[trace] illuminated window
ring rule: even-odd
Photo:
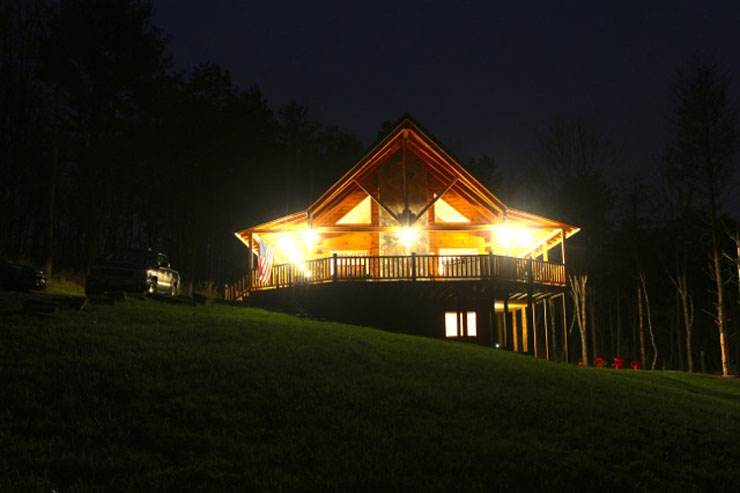
[[[371,224],[371,199],[369,195],[356,206],[339,220],[336,224]]]
[[[449,338],[458,336],[458,312],[445,312],[445,335]]]
[[[440,198],[435,202],[434,208],[435,222],[442,223],[468,223],[471,221],[464,216],[442,199]]]
[[[467,321],[467,337],[477,337],[477,315],[475,311],[470,311],[466,313]]]
[[[475,311],[461,312],[454,312],[445,312],[445,335],[447,338],[464,337],[477,337],[477,314]]]

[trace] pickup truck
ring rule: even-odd
[[[172,268],[166,255],[151,250],[135,249],[119,249],[93,263],[88,274],[85,289],[87,295],[101,294],[107,291],[130,291],[137,292],[177,294],[180,282],[180,274]]]

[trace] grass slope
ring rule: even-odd
[[[64,312],[49,318],[0,317],[0,491],[168,490],[468,490],[503,491],[541,489],[566,490],[599,487],[606,490],[740,491],[740,382],[679,373],[579,368],[474,346],[389,333],[365,328],[300,319],[270,312],[219,306],[182,307],[135,299],[115,306],[93,306],[83,313]]]

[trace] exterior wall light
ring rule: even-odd
[[[417,237],[417,232],[415,228],[406,227],[399,230],[399,238],[404,244],[407,249],[408,249],[413,241]]]
[[[301,234],[303,242],[308,246],[311,247],[317,242],[318,238],[318,232],[309,228],[308,230],[304,230]]]
[[[502,224],[494,226],[493,230],[501,243],[507,248],[513,244],[520,247],[525,247],[531,244],[533,240],[533,233],[531,229],[524,227],[514,227],[508,224]]]

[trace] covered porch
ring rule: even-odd
[[[225,299],[232,301],[242,300],[252,292],[273,289],[287,288],[297,285],[308,285],[332,282],[374,282],[405,281],[420,282],[481,281],[505,281],[527,285],[537,285],[563,287],[568,283],[565,264],[530,258],[507,257],[490,253],[477,255],[452,255],[418,254],[386,256],[340,256],[336,253],[328,257],[274,265],[268,275],[262,275],[256,270],[250,270],[244,277],[225,287]]]

